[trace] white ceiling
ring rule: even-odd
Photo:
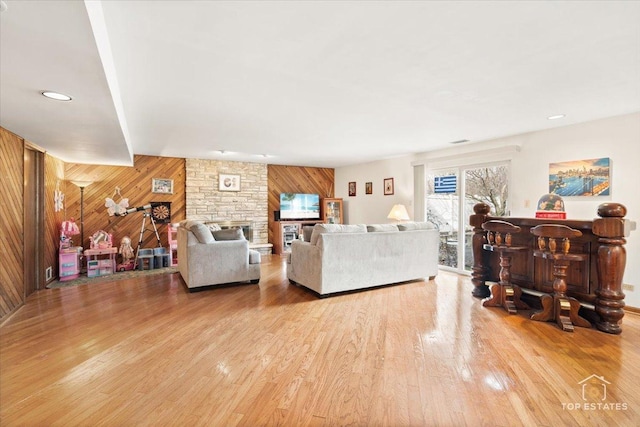
[[[0,124],[68,162],[130,165],[134,154],[219,159],[309,166],[336,167],[448,147],[450,142],[468,138],[469,143],[640,111],[640,1],[425,2],[413,1],[277,1],[5,1],[8,8],[0,14]],[[46,89],[67,93],[75,99],[67,103],[48,100],[38,93]],[[565,119],[549,121],[548,116],[565,113]]]

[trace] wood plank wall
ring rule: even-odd
[[[0,255],[2,262],[0,262],[0,319],[4,317],[19,307],[24,303],[24,291],[23,252],[24,242],[23,235],[24,229],[23,206],[24,158],[24,140],[18,136],[0,127],[0,148],[1,186],[0,217]]]
[[[52,268],[52,281],[58,277],[59,271],[58,255],[60,234],[59,233],[60,226],[64,218],[64,209],[56,212],[54,200],[56,188],[64,194],[65,192],[64,170],[64,162],[50,155],[45,154],[44,175],[44,207],[45,211],[44,216],[44,255],[43,259],[45,270],[48,266]],[[63,207],[67,205],[67,200],[62,200]]]
[[[143,212],[135,212],[125,217],[109,217],[105,205],[105,198],[110,197],[117,202],[121,200],[114,192],[118,186],[122,197],[129,198],[129,207],[140,207],[152,202],[171,202],[171,222],[177,222],[186,218],[186,186],[185,159],[135,155],[133,167],[66,163],[49,155],[45,155],[45,232],[43,238],[45,267],[52,266],[54,279],[58,277],[58,256],[59,230],[63,220],[73,217],[80,223],[80,190],[70,182],[77,179],[94,181],[84,191],[84,246],[89,248],[89,236],[100,229],[113,233],[114,243],[117,247],[124,235],[130,236],[135,247],[138,241],[143,217]],[[3,261],[0,265],[0,320],[24,303],[23,248],[23,217],[24,139],[0,127],[1,147],[0,165],[2,169],[2,202],[0,206],[1,253]],[[284,192],[318,193],[323,197],[332,197],[334,193],[334,169],[292,166],[268,165],[268,194],[269,240],[272,241],[273,211],[279,210],[279,193]],[[174,179],[174,194],[156,194],[151,191],[152,178]],[[157,243],[148,221],[143,237],[143,247],[155,247]],[[63,210],[55,213],[54,204],[55,189],[60,189],[64,195]],[[166,225],[157,224],[162,246],[167,244]]]
[[[268,165],[268,198],[269,220],[269,241],[273,243],[273,232],[275,224],[274,217],[274,211],[279,210],[280,206],[279,194],[285,192],[306,193],[315,193],[319,194],[321,198],[333,197],[334,193],[334,178],[335,170],[332,168],[321,168],[296,166]]]
[[[123,236],[130,236],[134,250],[137,246],[144,215],[142,211],[134,212],[124,217],[109,216],[105,204],[105,198],[112,198],[117,204],[121,199],[115,192],[119,186],[122,198],[128,198],[129,207],[133,208],[145,206],[151,202],[171,202],[171,222],[177,222],[184,219],[186,214],[185,199],[185,158],[176,158],[135,155],[133,167],[119,166],[107,166],[65,163],[66,188],[65,192],[66,208],[66,218],[73,217],[80,227],[80,189],[70,182],[76,180],[88,180],[94,182],[84,189],[84,248],[90,247],[89,237],[98,230],[103,230],[113,234],[114,246],[119,246]],[[173,194],[157,194],[151,192],[152,178],[173,179]],[[149,219],[146,219],[146,230],[143,234],[143,247],[157,247],[157,241]],[[162,246],[167,247],[167,224],[157,224]]]

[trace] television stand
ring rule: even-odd
[[[302,227],[309,225],[313,225],[324,222],[321,220],[283,220],[275,222],[275,226],[273,232],[273,250],[274,254],[281,254],[290,252],[292,242],[299,239],[302,232]]]

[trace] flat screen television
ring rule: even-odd
[[[309,220],[320,219],[320,199],[318,194],[286,193],[280,193],[280,220]]]

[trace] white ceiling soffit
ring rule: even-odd
[[[76,1],[5,1],[7,9],[0,14],[0,125],[45,149],[51,154],[68,162],[118,164],[132,164],[132,154],[119,123],[113,101],[97,49],[84,3]],[[44,90],[51,90],[72,96],[72,102],[63,102],[47,99],[39,93]]]
[[[640,111],[640,2],[454,2],[382,1],[250,2],[220,1],[124,1],[86,2],[37,1],[23,2],[6,0],[9,10],[2,12],[1,69],[1,124],[67,161],[118,163],[130,161],[129,139],[133,153],[194,158],[213,158],[281,164],[334,167],[450,147],[450,142],[467,138],[469,145],[495,138]],[[74,97],[71,103],[56,103],[37,95],[43,89],[62,91]],[[549,121],[546,117],[565,113],[564,119]],[[60,23],[46,23],[54,16]]]

